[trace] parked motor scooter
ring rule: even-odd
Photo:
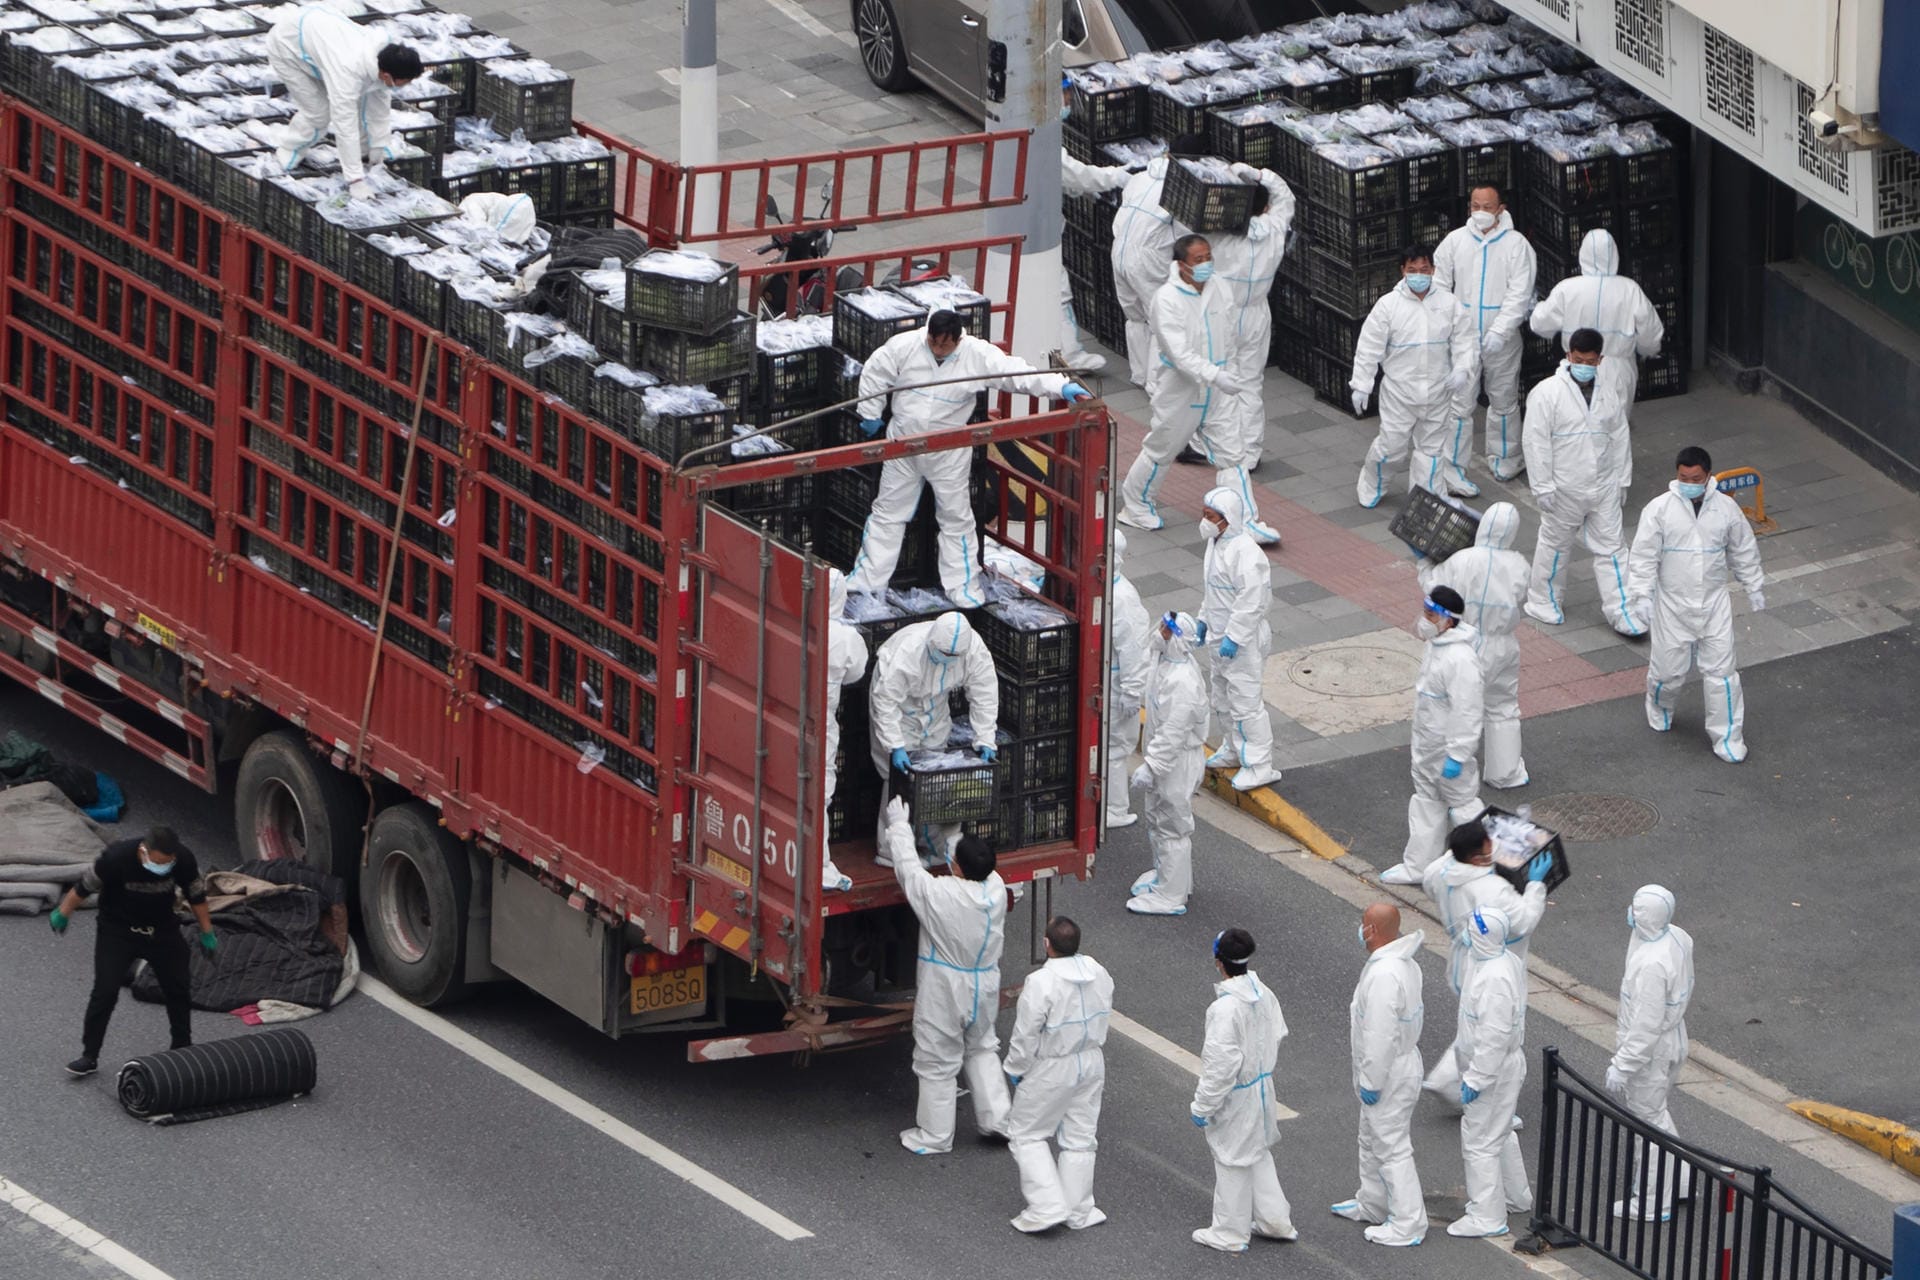
[[[793,310],[799,315],[823,314],[828,307],[826,270],[817,267],[797,275],[781,274],[768,277],[759,298],[758,315],[762,320],[788,316],[790,290],[797,284],[797,304]],[[836,233],[855,231],[854,225],[812,227],[804,230],[774,233],[770,242],[754,251],[761,256],[778,251],[781,263],[813,261],[829,257]],[[863,284],[863,273],[855,266],[841,267],[835,274],[835,292],[857,289]],[[824,221],[832,207],[833,185],[831,179],[820,188],[821,208],[815,220]],[[777,224],[784,220],[775,198],[770,195],[764,201],[767,222]]]

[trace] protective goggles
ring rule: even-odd
[[[1424,610],[1438,617],[1458,621],[1461,617],[1460,613],[1453,612],[1429,598],[1423,601]]]

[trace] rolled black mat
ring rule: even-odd
[[[156,1124],[185,1123],[262,1108],[312,1091],[317,1081],[317,1062],[312,1042],[301,1030],[290,1028],[276,1028],[136,1058],[122,1066],[116,1082],[120,1102],[130,1114]]]

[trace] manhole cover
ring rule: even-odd
[[[1413,688],[1419,672],[1419,657],[1383,647],[1355,646],[1332,648],[1312,652],[1297,659],[1288,670],[1288,678],[1294,684],[1317,694],[1335,697],[1372,697],[1409,691]]]
[[[1630,796],[1603,794],[1570,794],[1548,797],[1532,803],[1531,814],[1533,821],[1559,833],[1566,841],[1593,842],[1640,836],[1652,830],[1659,822],[1659,812],[1651,803]]]

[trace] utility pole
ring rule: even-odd
[[[1061,341],[1061,310],[1058,300],[1062,277],[1061,121],[1061,0],[987,0],[986,126],[989,131],[1030,130],[1025,172],[1024,203],[986,211],[988,236],[1023,235],[1019,257],[1015,353],[1038,365]],[[992,179],[995,195],[1013,190],[1016,168],[1014,149],[996,150]],[[989,256],[989,293],[1004,299],[1012,267],[1012,253],[997,251]]]
[[[718,144],[716,0],[683,0],[683,35],[680,74],[680,162],[689,166],[709,165],[718,162]],[[707,233],[717,228],[717,188],[712,178],[698,185],[691,225],[683,230]]]

